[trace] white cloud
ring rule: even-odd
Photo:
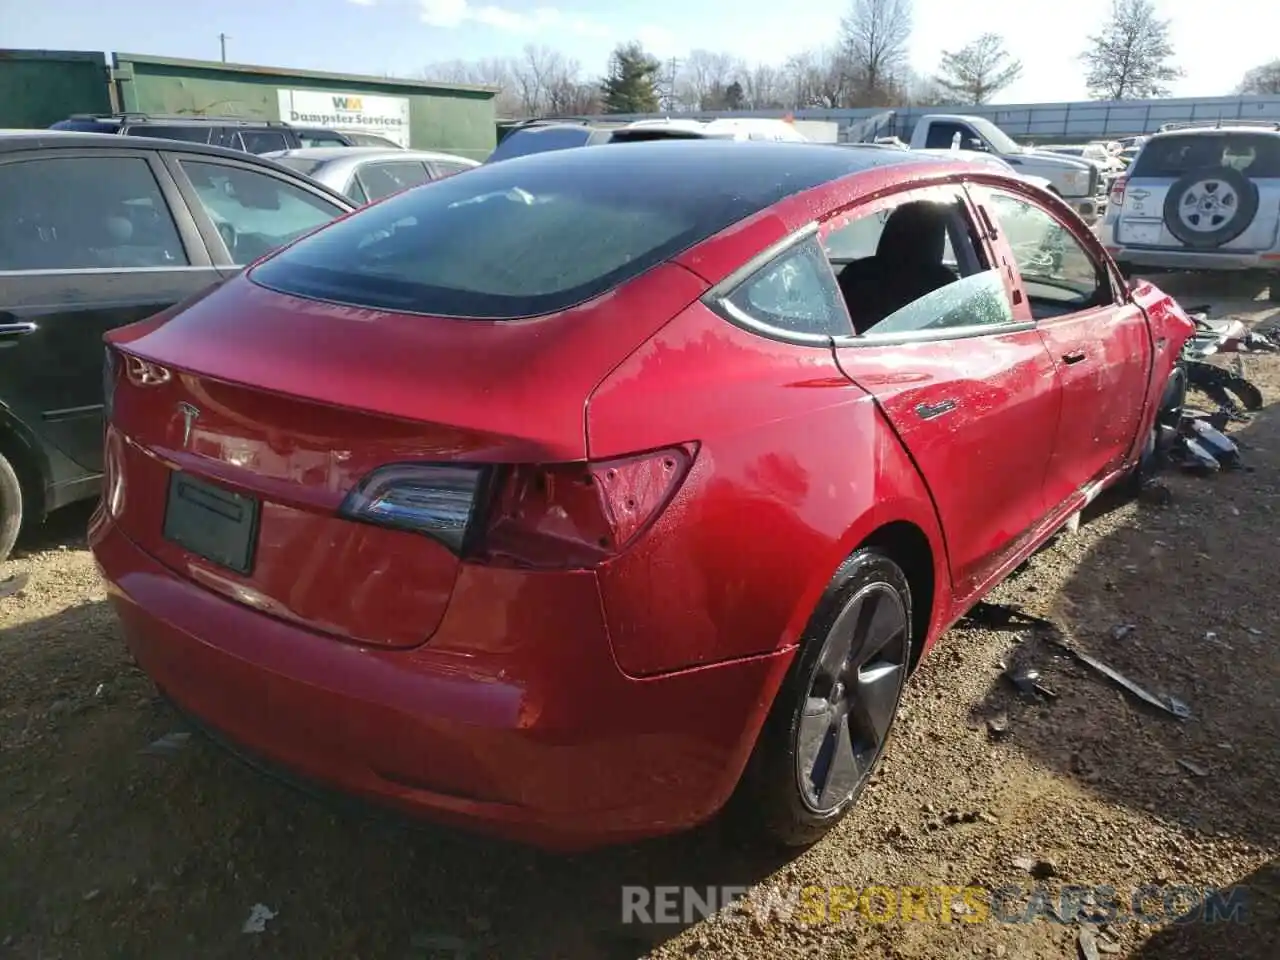
[[[350,3],[361,6],[366,6],[366,7],[375,5],[376,0],[349,0]]]
[[[557,8],[541,7],[525,12],[490,4],[474,5],[465,0],[418,0],[420,20],[427,25],[440,28],[455,28],[469,22],[481,24],[500,30],[513,33],[535,33],[554,28],[585,36],[608,36],[610,31],[602,25],[584,18],[567,16]],[[353,2],[370,3],[374,0],[353,0]]]

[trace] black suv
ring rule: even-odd
[[[219,146],[255,154],[310,147],[356,146],[400,147],[392,141],[374,134],[336,131],[327,128],[294,125],[280,121],[209,117],[173,116],[125,113],[109,115],[79,114],[53,124],[50,129],[168,139]]]
[[[143,319],[236,273],[243,265],[355,208],[349,199],[267,159],[217,147],[163,140],[142,140],[60,131],[20,131],[0,134],[0,420],[0,561],[7,556],[22,525],[41,522],[52,509],[98,495],[102,468],[103,336],[109,329]]]

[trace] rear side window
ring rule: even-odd
[[[176,126],[141,125],[128,127],[126,131],[129,136],[165,139],[206,144],[210,142],[211,127],[194,125]]]
[[[732,182],[726,181],[723,164],[705,162],[678,167],[667,143],[639,144],[615,151],[578,150],[482,167],[385,200],[310,236],[256,267],[250,277],[258,283],[289,294],[373,308],[441,316],[504,320],[561,311],[605,292],[783,197],[831,178],[846,162],[837,150],[821,169],[780,167],[776,155],[740,153],[735,145],[708,143],[702,147],[736,159]]]
[[[488,160],[493,162],[536,153],[580,147],[587,145],[592,131],[585,127],[548,127],[517,130],[507,135],[491,154]]]
[[[255,154],[261,154],[290,148],[285,134],[274,131],[262,131],[248,129],[239,131],[245,151]]]
[[[337,134],[324,131],[300,131],[296,131],[301,147],[307,148],[314,147],[337,147],[346,146],[347,142]]]
[[[0,164],[0,256],[0,271],[177,267],[188,263],[174,220],[146,160],[127,157],[84,157],[29,160]]]
[[[1223,133],[1162,136],[1149,141],[1142,150],[1130,171],[1131,177],[1176,178],[1197,170],[1231,167],[1252,178],[1280,178],[1280,136],[1243,132],[1237,133]]]
[[[182,159],[179,163],[190,181],[200,203],[216,228],[234,264],[246,264],[280,246],[344,213],[342,209],[282,179],[263,172],[220,163]]]

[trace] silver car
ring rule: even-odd
[[[316,147],[273,152],[265,156],[333,189],[362,205],[432,180],[442,179],[480,165],[474,160],[445,153],[392,148],[366,147]]]
[[[1099,236],[1125,272],[1150,268],[1252,272],[1269,285],[1271,301],[1280,301],[1280,125],[1232,122],[1222,126],[1186,126],[1157,133],[1146,142],[1125,176],[1117,179]]]

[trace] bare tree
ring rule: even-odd
[[[912,10],[910,0],[853,0],[849,13],[842,21],[840,47],[851,95],[848,106],[876,106],[888,104],[900,89],[908,68],[908,48],[912,27]]]
[[[838,47],[802,52],[786,62],[786,85],[789,89],[788,106],[799,109],[814,107],[827,108],[837,108],[848,105],[852,91],[852,78],[842,52]]]
[[[520,97],[515,93],[513,81],[514,65],[511,60],[502,58],[487,58],[474,61],[453,60],[430,64],[422,69],[419,75],[421,79],[437,82],[498,87],[499,92],[495,97],[495,114],[500,117],[513,118],[522,115]]]
[[[743,73],[742,80],[744,92],[745,106],[749,109],[783,109],[787,97],[783,71],[767,64],[759,64]]]
[[[732,55],[698,49],[691,51],[684,62],[677,78],[676,89],[676,99],[684,108],[692,110],[706,110],[725,109],[726,90],[744,69]]]
[[[924,75],[911,71],[907,76],[904,83],[904,91],[905,101],[908,105],[929,107],[955,104],[955,98],[942,88],[936,78]]]
[[[1182,76],[1184,72],[1173,64],[1174,51],[1169,36],[1169,21],[1157,18],[1152,0],[1113,0],[1110,18],[1100,34],[1089,38],[1090,46],[1079,57],[1087,65],[1086,84],[1090,95],[1097,99],[1123,100],[1153,98],[1167,95],[1169,82]]]
[[[1022,73],[1022,62],[1010,57],[1000,36],[993,33],[986,33],[958,51],[942,53],[939,72],[935,79],[938,87],[953,98],[953,102],[968,104],[985,104],[994,95],[1014,82]]]
[[[1246,73],[1237,91],[1241,95],[1271,95],[1280,94],[1280,60],[1274,60],[1250,70]]]

